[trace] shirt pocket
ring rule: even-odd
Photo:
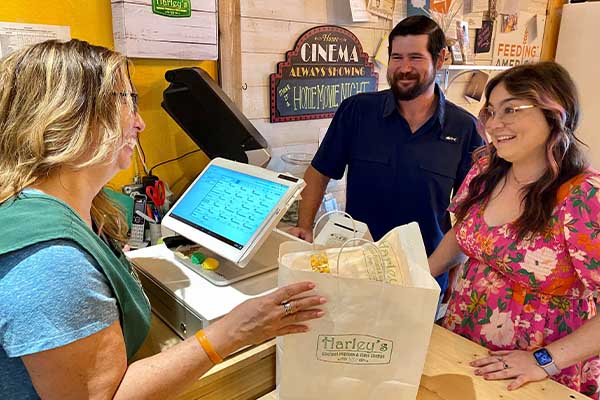
[[[349,167],[349,176],[352,175],[354,182],[365,186],[383,184],[387,185],[394,176],[390,151],[378,149],[369,149],[357,150],[352,156]]]
[[[439,177],[441,179],[448,179],[453,181],[456,177],[456,168],[452,166],[445,162],[437,160],[420,160],[419,165],[420,169],[424,171],[427,174],[431,174],[435,177]]]
[[[435,202],[435,207],[439,210],[445,210],[448,206],[449,200],[454,184],[456,176],[456,167],[452,165],[442,158],[437,159],[420,159],[419,166],[420,177],[423,181],[422,187],[426,188],[428,198]]]
[[[357,163],[362,163],[378,165],[390,165],[390,157],[389,153],[385,152],[378,151],[376,152],[370,152],[358,153],[353,155],[352,160]]]
[[[421,156],[418,160],[419,168],[424,176],[431,179],[432,177],[441,181],[445,181],[449,182],[453,185],[456,178],[457,171],[462,157],[462,147],[457,143],[444,140],[438,140],[428,144],[427,148],[419,152]]]

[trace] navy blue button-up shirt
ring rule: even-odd
[[[476,130],[476,119],[470,113],[446,100],[440,89],[436,86],[438,101],[436,113],[414,133],[400,113],[393,93],[389,90],[373,93],[363,93],[348,98],[341,104],[334,117],[325,137],[312,162],[312,166],[322,174],[333,179],[340,179],[348,166],[346,211],[354,218],[367,224],[374,239],[378,240],[394,227],[415,221],[419,224],[428,256],[433,252],[450,226],[449,215],[447,211],[452,190],[456,192],[471,166],[471,152],[484,143]],[[447,286],[447,274],[438,280],[443,292]]]

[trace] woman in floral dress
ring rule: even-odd
[[[450,210],[456,213],[457,223],[448,233],[429,260],[432,273],[435,277],[457,262],[466,261],[453,290],[443,326],[488,348],[490,356],[472,362],[476,374],[488,379],[514,379],[507,388],[513,390],[528,382],[551,378],[594,399],[599,399],[600,359],[600,320],[596,315],[594,296],[600,284],[600,174],[588,167],[574,133],[578,120],[578,103],[576,89],[566,70],[552,62],[514,67],[494,77],[486,88],[487,103],[479,116],[492,142],[476,154],[474,165],[451,204]],[[534,355],[538,355],[551,357],[549,365],[542,369]]]

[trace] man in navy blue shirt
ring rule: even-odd
[[[476,119],[471,114],[446,100],[441,90],[435,83],[435,73],[442,67],[446,50],[444,33],[434,21],[424,16],[413,16],[402,20],[389,34],[389,61],[386,75],[391,89],[373,93],[362,93],[346,99],[339,107],[323,141],[304,177],[307,185],[302,194],[298,226],[289,232],[312,242],[312,226],[329,179],[341,179],[347,166],[347,194],[346,211],[354,218],[367,224],[374,239],[378,240],[394,227],[414,221],[419,223],[428,256],[432,253],[450,226],[449,215],[447,211],[452,190],[456,192],[471,166],[471,152],[484,143],[476,131]],[[444,293],[448,283],[447,274],[437,279]]]

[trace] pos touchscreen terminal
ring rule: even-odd
[[[304,187],[304,180],[254,166],[219,158],[212,160],[165,216],[162,222],[164,226],[198,244],[208,251],[209,256],[214,254],[225,260],[223,270],[214,272],[226,283],[231,283],[235,278],[222,276],[225,271],[243,273],[242,268],[260,268],[251,262],[267,239],[277,240],[277,250],[279,242],[290,239],[289,235],[279,231],[274,232],[274,228]],[[277,265],[261,266],[272,270]],[[201,272],[210,278],[210,272]]]

